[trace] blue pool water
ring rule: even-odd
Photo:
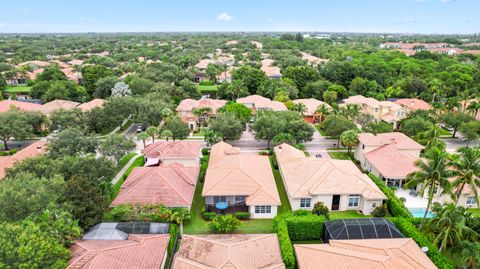
[[[415,218],[423,218],[424,214],[425,214],[426,208],[408,208],[408,209],[412,214]],[[435,216],[436,215],[431,212],[428,212],[426,218],[431,218]]]

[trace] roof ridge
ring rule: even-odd
[[[174,192],[178,194],[178,196],[182,198],[187,204],[191,204],[191,202],[187,201],[185,197],[177,191],[175,187],[174,187],[170,184],[169,180],[168,180],[157,171],[156,170],[157,175],[165,181],[168,186],[170,186],[171,190],[172,188]]]

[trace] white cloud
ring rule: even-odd
[[[216,18],[218,20],[228,22],[235,18],[229,15],[225,12],[223,12],[219,14]]]

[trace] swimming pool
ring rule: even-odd
[[[426,210],[426,208],[408,208],[408,209],[415,218],[423,218]],[[431,212],[428,212],[426,216],[426,218],[431,218],[435,216],[436,215]]]

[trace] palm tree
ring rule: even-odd
[[[457,205],[462,192],[465,186],[468,185],[472,191],[475,197],[477,202],[477,206],[480,207],[480,203],[478,193],[478,188],[480,188],[480,148],[461,147],[458,151],[460,155],[455,156],[451,162],[451,166],[453,167],[455,179],[452,184],[452,186],[455,190],[454,200]]]
[[[349,119],[353,121],[355,121],[356,117],[359,115],[360,107],[356,104],[347,104],[346,107],[341,109],[340,112],[342,114]]]
[[[155,137],[158,133],[158,128],[154,126],[151,126],[147,128],[146,132],[152,139],[153,144],[155,141]]]
[[[166,139],[168,141],[170,140],[168,139],[173,137],[173,135],[172,131],[171,131],[167,129],[168,130],[163,130],[160,135],[161,137]]]
[[[455,245],[455,249],[460,255],[461,259],[464,264],[463,268],[467,269],[471,269],[476,268],[476,266],[480,264],[480,243],[478,242],[471,242],[467,240],[465,240],[459,243],[456,247]]]
[[[418,169],[419,170],[412,173],[407,176],[408,182],[404,185],[406,189],[409,188],[420,185],[420,193],[423,197],[427,189],[428,193],[428,202],[422,222],[421,227],[423,226],[433,200],[434,192],[435,188],[438,187],[442,188],[442,194],[446,193],[450,193],[450,183],[447,179],[451,176],[451,172],[448,167],[448,155],[445,150],[441,150],[435,147],[425,153],[426,161],[423,159],[419,159],[415,164]]]
[[[180,208],[171,215],[170,220],[170,221],[175,222],[180,225],[180,238],[183,234],[183,222],[188,219],[190,218],[190,214],[187,209],[183,208]]]
[[[352,150],[351,152],[352,147],[353,147],[358,144],[358,134],[356,130],[346,130],[348,131],[344,131],[340,136],[341,143],[348,148],[348,153],[352,158]]]
[[[138,134],[138,138],[142,139],[144,147],[145,149],[146,145],[146,140],[151,136],[145,132],[142,132]]]
[[[478,113],[478,112],[480,109],[480,101],[474,100],[470,102],[467,107],[466,110],[471,112],[471,114],[474,118]]]
[[[307,107],[302,103],[294,103],[291,108],[292,111],[296,111],[297,112],[303,117],[305,112],[307,112]]]
[[[323,119],[323,117],[325,117],[331,114],[331,109],[326,104],[322,104],[318,106],[315,112],[316,113],[320,114],[321,119],[319,120],[322,121]]]
[[[209,107],[203,107],[199,108],[194,108],[192,112],[198,119],[198,121],[200,124],[200,126],[203,122],[207,121],[212,112],[212,109]]]
[[[466,224],[467,220],[471,215],[464,207],[457,207],[455,204],[451,203],[444,206],[438,215],[430,220],[426,226],[428,231],[432,232],[435,236],[434,243],[439,247],[439,251],[445,250],[447,246],[454,246],[460,244],[465,239],[476,239],[477,233]]]
[[[425,145],[426,150],[430,149],[434,147],[443,148],[441,149],[445,148],[446,144],[441,139],[440,141],[441,133],[441,127],[436,124],[434,124],[430,130],[423,132],[419,134],[418,135],[416,140],[423,145]]]

